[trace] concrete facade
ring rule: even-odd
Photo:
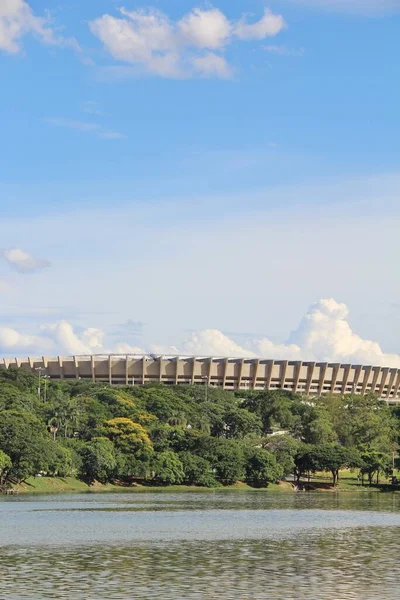
[[[315,396],[330,393],[343,395],[349,393],[364,394],[372,392],[388,402],[400,402],[400,368],[329,363],[239,358],[142,355],[93,355],[87,356],[1,359],[0,368],[21,367],[30,371],[40,370],[41,374],[53,380],[70,380],[81,379],[109,383],[113,385],[141,385],[149,383],[180,384],[200,384],[221,387],[228,390],[246,389],[261,390],[271,390],[282,389],[309,396]]]

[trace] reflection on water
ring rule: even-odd
[[[0,503],[0,597],[10,600],[85,599],[131,600],[157,598],[165,600],[201,599],[342,600],[398,600],[400,511],[398,495],[389,494],[331,495],[216,492],[208,494],[125,494],[3,499]]]

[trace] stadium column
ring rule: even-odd
[[[78,360],[76,356],[73,356],[75,371],[75,378],[78,379],[79,379],[79,367]]]
[[[237,389],[241,389],[242,380],[242,376],[244,361],[244,359],[241,359],[239,365],[238,383]]]
[[[363,380],[361,394],[363,395],[365,394],[369,379],[370,375],[372,371],[372,366],[367,366],[365,369],[364,379]]]
[[[146,356],[143,356],[142,363],[142,385],[146,384],[145,383],[146,371]]]
[[[315,366],[317,364],[314,362],[312,362],[308,364],[308,369],[306,385],[306,394],[304,395],[308,396],[310,393],[313,378]]]
[[[297,393],[301,371],[302,365],[303,365],[302,361],[298,361],[295,366],[294,369],[294,378],[293,389],[294,393]]]
[[[267,364],[268,366],[268,371],[266,385],[266,389],[269,390],[271,385],[272,376],[274,365],[274,360],[268,360]]]
[[[319,386],[318,391],[319,395],[322,395],[324,388],[325,379],[327,367],[328,366],[327,363],[324,363],[320,365],[320,371]]]
[[[192,369],[191,382],[193,385],[195,382],[196,364],[196,357],[193,357]]]
[[[341,363],[335,363],[333,366],[332,378],[331,385],[331,393],[334,393],[338,377],[339,370],[341,365],[339,364]]]
[[[379,376],[381,372],[381,367],[373,367],[374,375],[371,387],[371,392],[373,393],[377,393],[375,392]]]
[[[343,394],[345,394],[349,378],[350,373],[352,366],[349,364],[344,366],[344,372],[341,390],[342,395]]]
[[[362,366],[360,365],[358,365],[355,369],[354,377],[352,387],[353,385],[353,393],[355,393],[357,389],[357,387],[359,383],[360,377],[362,370]]]
[[[58,364],[60,372],[60,379],[64,379],[63,362],[63,360],[61,356],[58,356]]]
[[[229,360],[227,357],[225,360],[223,378],[223,389],[226,389],[226,385],[228,369],[229,365]]]
[[[108,373],[109,383],[111,386],[112,382],[112,356],[111,353],[108,357]]]
[[[281,369],[280,385],[281,389],[284,389],[286,377],[288,362],[287,360],[282,362]]]
[[[259,370],[260,359],[257,359],[254,364],[253,377],[252,385],[252,389],[255,390],[256,388],[257,381]]]
[[[127,354],[125,357],[125,384],[128,385],[129,383],[129,359]]]
[[[389,368],[384,368],[382,372],[381,384],[380,385],[378,392],[379,397],[383,397],[382,396],[387,379],[389,372]]]
[[[397,371],[397,369],[395,368],[391,368],[393,369],[390,369],[391,374],[386,394],[386,398],[389,399],[391,394],[391,393],[394,383]]]
[[[393,395],[394,400],[397,396],[399,392],[400,386],[400,369],[398,369],[397,372],[397,379],[394,387],[393,394]]]
[[[207,381],[207,385],[210,385],[212,374],[212,369],[214,358],[212,357],[210,357],[209,362],[208,372]]]

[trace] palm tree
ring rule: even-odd
[[[77,403],[75,399],[65,395],[58,395],[48,412],[49,419],[48,420],[48,424],[50,431],[53,435],[53,438],[56,439],[57,432],[62,429],[65,437],[68,437],[68,431],[72,429],[72,433],[77,422],[79,414]]]

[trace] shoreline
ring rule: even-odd
[[[357,485],[351,486],[347,485],[334,488],[317,482],[313,482],[315,488],[305,492],[296,491],[290,482],[281,482],[277,484],[271,484],[266,488],[253,488],[244,483],[239,482],[231,486],[211,488],[197,486],[177,485],[162,486],[137,484],[133,485],[102,484],[97,482],[90,486],[77,478],[69,477],[64,478],[50,477],[31,477],[25,483],[13,486],[11,495],[68,494],[137,493],[205,493],[224,491],[238,492],[267,492],[290,493],[294,494],[301,493],[362,493],[369,492],[380,493],[386,491],[395,492],[399,489],[391,489],[385,484],[379,487],[373,487]]]

